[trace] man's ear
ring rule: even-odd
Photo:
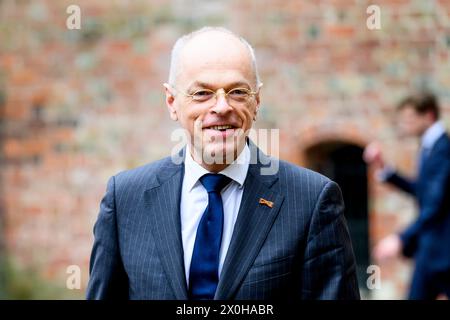
[[[254,112],[253,120],[256,121],[257,114],[259,110],[260,106],[260,90],[263,85],[263,83],[260,83],[258,86],[256,95],[255,96],[255,97],[256,104]]]
[[[429,111],[424,115],[426,115],[427,121],[430,125],[437,121],[438,119],[436,115],[433,111]]]
[[[258,93],[255,97],[256,103],[253,116],[253,121],[256,121],[257,115],[259,110],[260,104],[259,95]]]
[[[178,119],[178,117],[175,106],[174,105],[175,97],[173,93],[171,91],[171,87],[169,84],[165,83],[163,85],[165,89],[165,93],[166,97],[165,101],[171,118],[172,120],[177,121]]]

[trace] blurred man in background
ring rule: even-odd
[[[374,249],[374,257],[378,262],[402,255],[409,257],[414,257],[416,263],[409,295],[409,299],[434,299],[442,294],[450,297],[450,252],[449,248],[450,240],[450,139],[439,117],[440,113],[438,103],[434,95],[423,93],[404,99],[398,106],[398,125],[400,132],[403,136],[414,136],[420,138],[420,152],[418,162],[418,173],[415,179],[405,178],[385,163],[381,149],[378,143],[374,142],[368,145],[364,153],[365,161],[375,166],[377,177],[381,180],[392,184],[415,197],[418,203],[420,213],[416,221],[405,230],[399,234],[390,235],[382,240]]]

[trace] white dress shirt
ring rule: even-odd
[[[421,148],[424,148],[430,151],[439,138],[446,132],[445,128],[441,121],[437,121],[427,129],[422,136],[421,141]]]
[[[210,173],[193,159],[188,145],[186,149],[184,179],[183,179],[180,209],[182,240],[184,255],[185,272],[187,284],[189,285],[189,276],[190,266],[197,230],[199,224],[202,216],[208,204],[208,193],[199,180],[205,174]],[[243,185],[248,171],[250,159],[250,151],[247,143],[243,150],[235,161],[219,173],[233,179],[221,192],[223,205],[224,217],[223,229],[221,246],[219,256],[219,275],[220,275],[233,232],[243,194]]]

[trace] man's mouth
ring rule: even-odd
[[[221,131],[225,131],[229,129],[234,129],[235,127],[231,125],[216,125],[208,127],[207,127],[204,129],[209,129]]]
[[[227,138],[232,136],[235,135],[236,131],[238,127],[232,124],[222,124],[218,125],[208,125],[203,127],[203,132],[207,134],[208,136],[213,137],[218,137]]]

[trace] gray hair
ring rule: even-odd
[[[169,75],[168,83],[171,85],[175,85],[176,79],[179,73],[179,56],[181,51],[186,44],[195,37],[200,34],[213,31],[218,32],[222,32],[230,35],[240,40],[247,48],[251,59],[252,67],[254,72],[256,85],[257,87],[261,84],[258,72],[256,61],[255,53],[253,47],[242,37],[237,35],[231,31],[225,28],[221,27],[211,27],[207,26],[182,36],[178,38],[173,47],[171,53],[171,57]]]

